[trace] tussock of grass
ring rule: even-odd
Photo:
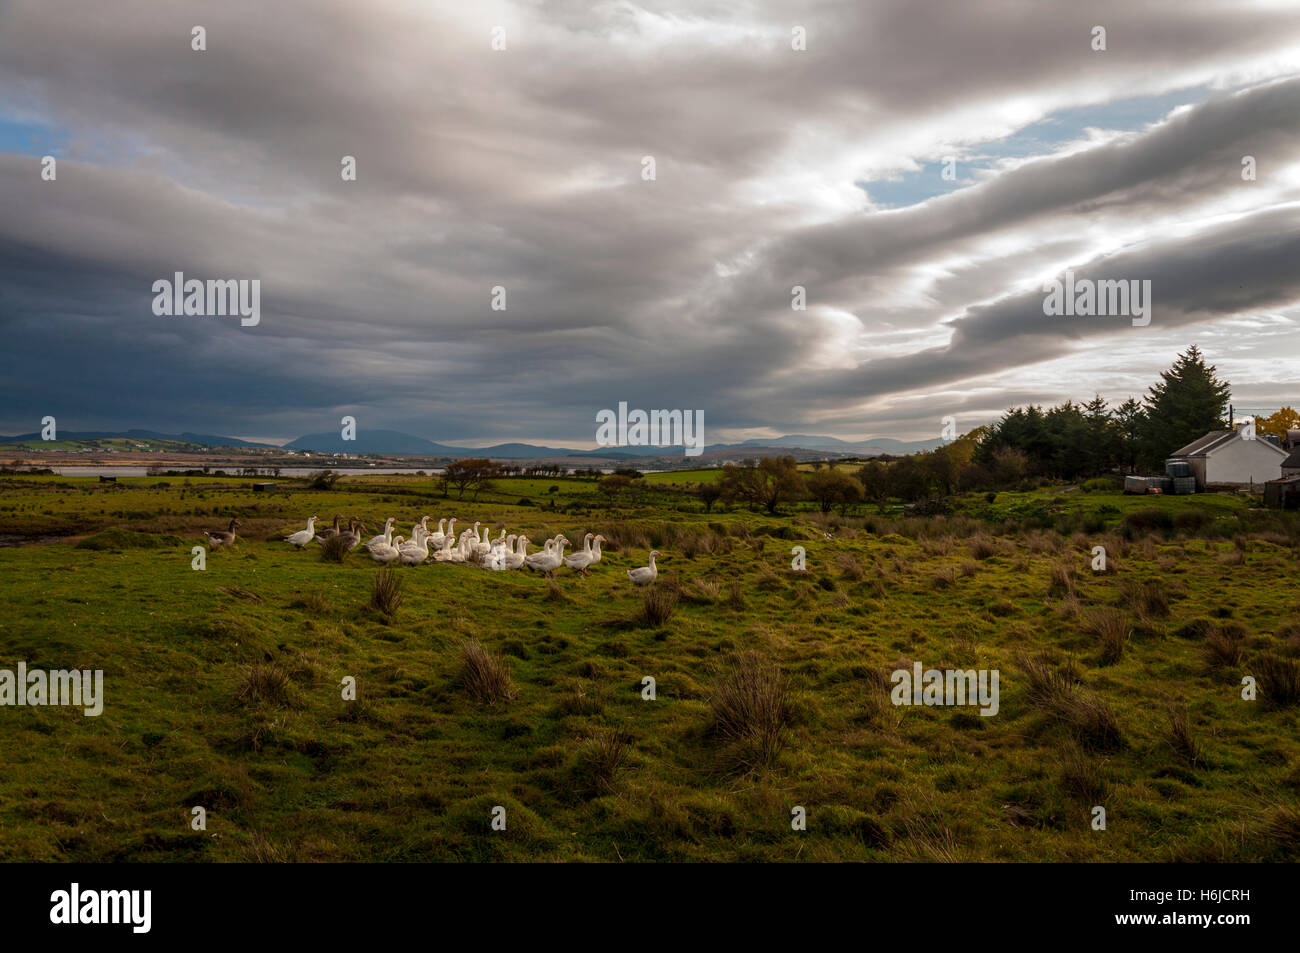
[[[1213,627],[1205,637],[1202,646],[1203,656],[1207,666],[1211,671],[1228,668],[1234,668],[1240,664],[1244,638],[1240,627],[1232,625]]]
[[[343,563],[348,554],[351,539],[340,534],[328,537],[320,545],[321,557],[323,561],[334,563]]]
[[[1170,613],[1168,597],[1165,588],[1159,580],[1150,579],[1141,581],[1126,580],[1121,586],[1122,598],[1126,604],[1131,605],[1145,616],[1166,618]]]
[[[395,614],[403,602],[403,579],[397,571],[390,567],[384,567],[377,572],[373,579],[369,607],[376,611],[390,616]]]
[[[479,642],[472,640],[465,643],[462,652],[462,670],[460,678],[461,684],[476,701],[488,705],[493,705],[513,699],[516,693],[510,674],[508,663],[501,652],[490,652]]]
[[[294,702],[290,677],[285,669],[275,663],[256,663],[249,667],[236,693],[237,699],[244,704],[251,705],[264,703],[274,706],[288,706]]]
[[[1171,706],[1168,712],[1169,722],[1166,739],[1172,749],[1191,767],[1196,767],[1201,760],[1203,750],[1193,735],[1187,710],[1184,706]]]
[[[716,681],[710,703],[715,734],[724,742],[727,758],[734,769],[748,772],[771,765],[783,746],[785,732],[790,722],[792,711],[787,681],[779,666],[750,651],[732,654],[727,660]]]
[[[1258,680],[1261,693],[1264,699],[1274,708],[1286,708],[1300,703],[1300,661],[1288,658],[1271,651],[1266,651],[1259,654],[1252,663],[1251,667]]]
[[[656,583],[646,588],[642,594],[642,605],[639,618],[644,625],[652,627],[662,626],[670,620],[677,607],[680,595],[677,587],[663,583]]]
[[[575,770],[575,781],[578,788],[589,797],[614,793],[619,775],[627,768],[631,751],[631,738],[625,732],[608,729],[598,733],[583,744]]]
[[[1127,643],[1133,633],[1123,612],[1112,608],[1095,609],[1087,615],[1084,625],[1085,629],[1096,641],[1100,648],[1100,660],[1103,665],[1114,665],[1122,659]]]
[[[1062,789],[1087,806],[1104,805],[1110,793],[1110,784],[1103,774],[1097,761],[1075,744],[1066,744],[1058,753],[1057,758]]]

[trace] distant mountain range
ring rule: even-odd
[[[684,448],[626,446],[591,450],[509,443],[479,448],[446,445],[398,431],[361,429],[354,440],[344,441],[338,432],[307,434],[280,447],[222,436],[191,433],[172,434],[136,429],[120,432],[94,431],[58,433],[59,442],[118,440],[148,441],[216,447],[279,449],[320,453],[404,455],[431,457],[488,457],[501,460],[584,458],[615,461],[649,457],[684,457]],[[709,444],[700,456],[690,459],[705,462],[778,452],[804,451],[798,455],[871,456],[915,453],[942,445],[941,439],[908,442],[884,437],[854,443],[827,436],[789,435],[783,437],[750,439],[737,444]],[[40,433],[29,433],[10,437],[0,436],[0,444],[40,445]]]
[[[56,436],[59,442],[97,441],[102,440],[129,440],[192,444],[215,447],[269,447],[273,446],[223,436],[191,433],[169,434],[139,429],[132,429],[127,431],[57,431]],[[22,444],[39,445],[42,441],[40,431],[12,436],[0,436],[0,444]]]

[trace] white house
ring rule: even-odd
[[[1208,484],[1262,484],[1269,480],[1279,479],[1282,475],[1282,464],[1288,455],[1287,451],[1267,440],[1242,437],[1247,424],[1233,430],[1213,431],[1174,452],[1166,463],[1184,462],[1188,464],[1200,491]]]

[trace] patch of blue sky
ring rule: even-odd
[[[1133,132],[1161,119],[1176,107],[1204,102],[1212,95],[1209,86],[1200,86],[1149,96],[1136,97],[1058,111],[1003,138],[969,146],[957,158],[954,179],[944,179],[944,161],[923,162],[918,171],[904,173],[891,180],[860,181],[855,184],[869,195],[873,203],[882,208],[904,208],[979,182],[978,172],[991,170],[1002,159],[1047,155],[1067,143],[1082,138],[1088,128],[1095,128]]]
[[[0,115],[0,153],[23,154],[37,156],[51,155],[57,157],[63,157],[68,137],[62,130],[39,122],[15,119]]]

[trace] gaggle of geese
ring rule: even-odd
[[[491,571],[526,569],[550,576],[563,566],[584,575],[602,560],[601,545],[607,539],[601,535],[586,532],[581,549],[566,555],[565,548],[574,545],[563,534],[547,539],[539,552],[528,553],[531,539],[527,535],[509,534],[503,528],[495,541],[491,539],[489,530],[480,522],[456,535],[457,517],[439,519],[436,532],[428,528],[430,517],[426,516],[413,526],[410,538],[393,535],[395,517],[386,519],[383,533],[363,542],[372,560],[382,564],[420,565],[427,561],[478,566]],[[335,515],[333,527],[318,534],[315,527],[318,517],[314,515],[307,520],[306,528],[283,538],[299,551],[312,542],[324,543],[332,536],[343,536],[350,551],[362,544],[361,538],[366,526],[353,516],[346,530],[340,527],[341,515]],[[631,583],[642,587],[657,578],[656,558],[661,553],[652,550],[648,566],[627,570]],[[234,520],[228,533],[233,541]],[[217,534],[207,534],[211,540]]]

